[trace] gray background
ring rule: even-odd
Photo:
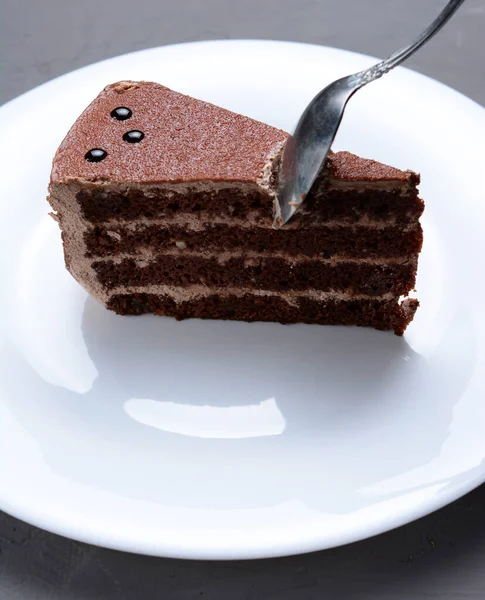
[[[223,563],[182,561],[135,556],[76,543],[39,530],[0,513],[0,600],[86,599],[97,598],[242,600],[251,599],[359,599],[468,600],[485,598],[485,485],[457,502],[417,522],[372,539],[338,549],[296,557],[273,560]],[[445,0],[0,0],[0,102],[4,102],[49,79],[89,63],[129,51],[177,42],[224,38],[265,38],[303,41],[329,45],[383,57],[411,39],[445,5]],[[451,85],[480,103],[485,105],[485,0],[468,0],[450,24],[433,41],[408,62],[407,66]]]

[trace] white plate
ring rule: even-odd
[[[330,48],[279,42],[225,41],[165,47],[123,56],[73,72],[27,93],[0,109],[2,184],[0,211],[0,508],[24,520],[69,537],[109,547],[155,555],[220,559],[276,556],[326,548],[374,535],[419,517],[450,502],[485,480],[485,323],[483,267],[485,252],[485,210],[483,176],[485,149],[485,110],[455,91],[415,73],[400,68],[359,93],[350,104],[336,146],[422,173],[421,191],[427,205],[424,220],[425,238],[417,289],[422,306],[404,339],[371,330],[335,327],[175,320],[147,316],[135,318],[117,317],[92,301],[64,270],[58,226],[48,217],[45,197],[52,155],[71,123],[105,84],[122,79],[150,79],[289,130],[311,96],[329,81],[372,64],[374,59]]]

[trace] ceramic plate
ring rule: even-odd
[[[360,92],[351,102],[335,147],[421,172],[425,238],[417,287],[421,307],[404,338],[371,330],[353,328],[204,321],[177,322],[168,318],[115,316],[92,300],[64,269],[59,232],[45,200],[52,156],[72,122],[106,84],[122,79],[149,79],[289,130],[306,104],[329,81],[371,65],[375,59],[334,49],[301,44],[258,41],[222,41],[157,48],[105,61],[58,78],[16,99],[0,110],[2,185],[0,213],[0,508],[37,526],[79,540],[128,551],[176,557],[221,559],[277,556],[327,548],[371,536],[409,522],[456,499],[485,480],[485,323],[483,261],[485,254],[485,204],[483,178],[485,147],[485,110],[453,90],[411,71],[399,69]]]

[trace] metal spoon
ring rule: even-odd
[[[440,14],[420,36],[412,43],[371,68],[335,81],[318,93],[302,114],[292,137],[288,140],[283,153],[279,176],[277,196],[282,217],[276,216],[275,225],[279,227],[288,221],[301,206],[317,177],[323,167],[341,121],[347,102],[357,90],[380,77],[408,58],[437,33],[465,0],[450,0]]]

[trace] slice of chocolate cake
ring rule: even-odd
[[[122,82],[106,87],[74,124],[59,148],[53,162],[49,199],[61,227],[67,269],[92,295],[118,314],[154,313],[179,318],[206,318],[370,326],[402,335],[418,305],[417,300],[401,299],[413,289],[423,236],[419,220],[424,205],[417,192],[419,176],[344,152],[331,154],[326,172],[307,198],[300,212],[280,230],[272,226],[278,210],[275,194],[279,157],[289,134],[275,128],[152,83]]]

